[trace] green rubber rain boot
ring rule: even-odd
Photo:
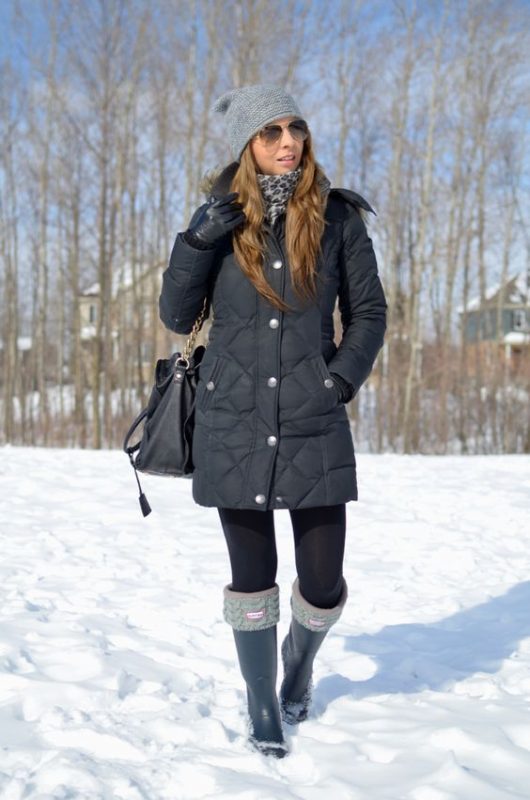
[[[311,706],[313,685],[312,678],[314,658],[332,625],[339,619],[347,599],[347,586],[344,580],[342,594],[337,605],[330,609],[321,609],[309,604],[300,593],[298,579],[293,584],[291,601],[292,619],[288,633],[281,647],[284,675],[280,693],[281,714],[285,723],[294,724],[304,721],[307,717]]]
[[[234,592],[229,585],[224,590],[224,618],[232,626],[241,673],[246,683],[250,732],[249,741],[253,748],[265,755],[282,758],[289,752],[283,735],[281,715],[276,691],[277,671],[277,623],[279,619],[279,587],[275,584],[272,588],[261,592],[251,593]]]

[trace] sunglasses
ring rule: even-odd
[[[280,141],[284,129],[287,128],[291,136],[298,141],[304,141],[308,138],[309,132],[307,123],[303,120],[299,119],[291,122],[287,125],[283,127],[277,124],[268,125],[261,129],[256,135],[260,142],[266,147],[270,147],[275,145]]]

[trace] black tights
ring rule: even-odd
[[[333,608],[342,594],[343,584],[342,572],[345,542],[346,519],[345,504],[290,510],[295,546],[295,560],[301,594],[311,604],[320,608]],[[232,572],[232,590],[242,592],[256,592],[271,588],[275,583],[278,563],[276,547],[273,511],[260,511],[249,509],[235,509],[219,508],[218,510],[227,543]]]

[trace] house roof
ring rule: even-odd
[[[504,285],[503,305],[525,305],[528,301],[528,297],[527,293],[530,292],[530,286],[527,287],[527,275],[525,270],[509,278]],[[465,308],[467,312],[477,310],[482,307],[491,307],[497,304],[502,287],[501,282],[496,282],[488,287],[485,294],[484,303],[479,296],[472,299],[466,304]],[[458,306],[458,313],[463,313],[464,305]]]
[[[100,290],[100,286],[99,282],[97,282],[92,284],[81,292],[81,296],[99,296]]]
[[[118,269],[114,270],[112,277],[112,296],[116,297],[119,292],[131,288],[134,282],[133,277],[134,275],[133,268],[130,262],[126,262]],[[138,265],[136,269],[136,276],[137,280],[143,280],[151,274],[154,269],[158,269],[161,264],[151,264],[148,266]],[[81,292],[81,297],[88,297],[92,296],[97,297],[100,295],[100,286],[99,282],[94,282]]]

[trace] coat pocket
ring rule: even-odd
[[[201,370],[200,380],[197,389],[197,408],[204,413],[209,407],[216,393],[223,368],[225,364],[225,360],[220,356],[216,356],[207,371]]]
[[[326,397],[329,399],[331,407],[339,404],[339,390],[335,382],[332,378],[329,371],[323,355],[318,355],[314,361],[322,392],[324,392]]]

